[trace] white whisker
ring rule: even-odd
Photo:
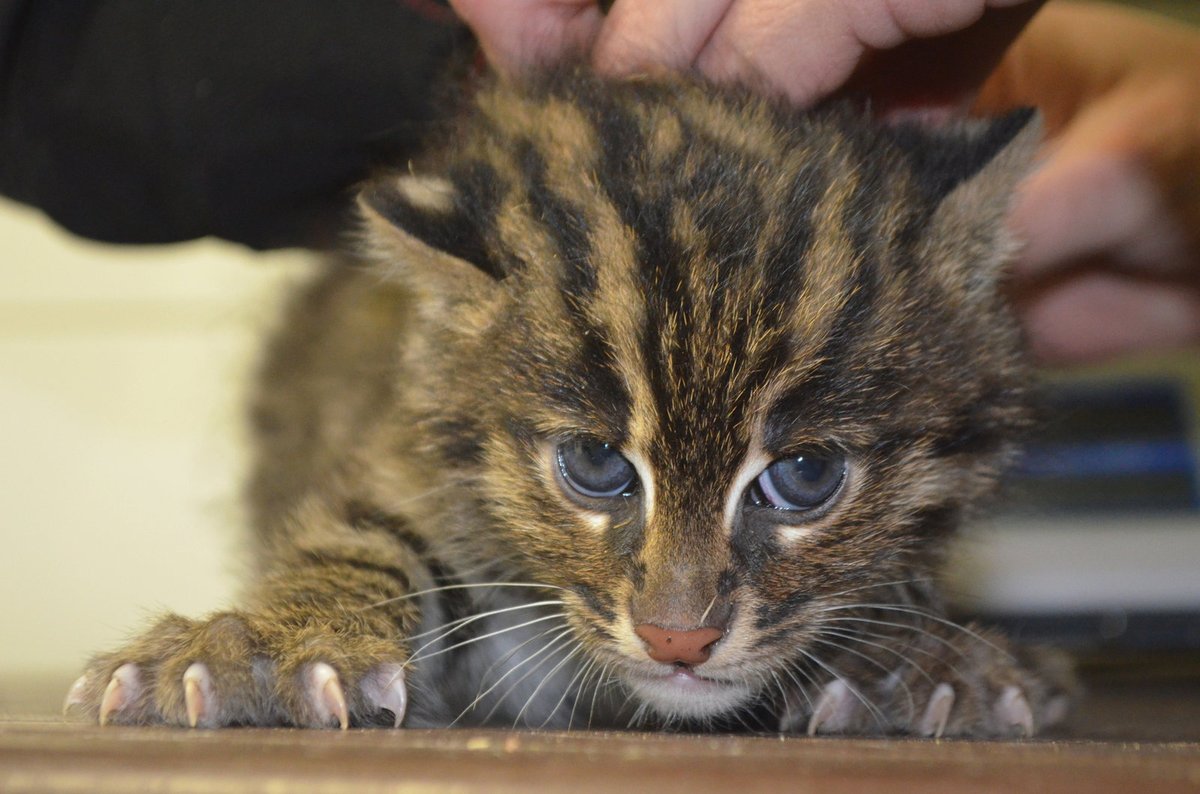
[[[558,671],[582,650],[582,644],[577,641],[573,649],[544,676],[527,699],[514,720],[514,727],[518,724],[526,711],[536,698],[546,683],[551,680]],[[539,727],[543,727],[552,717],[558,706],[556,705]]]
[[[601,670],[594,689],[589,710],[587,727],[590,729],[593,722],[595,712],[596,700],[599,693],[604,684],[604,680],[608,673],[609,662],[605,662]]]
[[[837,633],[836,630],[831,630],[826,626],[851,623],[883,624],[914,632],[919,636],[927,636],[943,645],[965,659],[966,655],[951,643],[943,638],[922,629],[904,624],[847,616],[819,622],[820,631],[825,632]],[[896,640],[896,636],[853,627],[845,627],[845,632],[838,635],[849,639],[853,638],[870,645],[874,645],[899,657],[920,671],[920,665],[890,645],[863,640],[862,637],[872,637],[883,641]],[[928,657],[933,660],[949,664],[946,660],[934,653],[909,642],[905,642],[903,648]]]
[[[560,600],[545,600],[523,604],[477,613],[450,621],[432,629],[408,637],[409,641],[419,639],[444,630],[450,629],[430,642],[434,642],[472,623],[497,615],[519,610],[552,605],[562,606],[564,602]]]
[[[887,726],[880,710],[840,673],[815,655],[801,648],[801,653],[808,659],[842,682],[847,688],[864,706],[872,715],[881,729],[886,730]]]
[[[564,617],[564,613],[554,613],[517,624],[513,626],[507,627],[476,637],[461,641],[447,647],[422,656],[413,655],[403,666],[408,666],[414,662],[432,658],[456,649],[462,647],[537,623],[545,621]],[[421,650],[428,647],[433,643],[426,643]]]
[[[791,680],[795,685],[797,690],[804,698],[809,708],[810,713],[815,710],[815,706],[804,684],[797,678],[797,674],[803,675],[809,685],[815,687],[816,683],[807,671],[797,668],[794,671],[791,666],[786,666],[781,669]]]
[[[580,700],[584,694],[598,663],[598,657],[592,656],[582,665],[576,675],[568,684],[563,697],[555,707],[552,713],[557,712],[568,692],[574,687],[575,690],[568,721],[567,730],[572,729],[576,710]]]
[[[488,695],[501,685],[507,678],[515,673],[522,667],[532,662],[540,656],[548,652],[557,644],[571,633],[570,626],[562,629],[543,645],[543,646],[515,664],[483,692],[479,693],[451,724],[451,727],[468,712],[481,702]],[[519,679],[497,699],[496,703],[482,721],[487,722],[514,687],[518,685],[531,673],[537,669],[536,667]]]
[[[562,631],[562,626],[556,625],[544,630],[525,640],[509,650],[493,662],[489,666],[479,677],[481,683],[477,688],[475,697],[469,705],[464,708],[450,725],[452,727],[460,720],[497,686],[502,682],[507,675],[517,668],[523,665],[528,658],[519,662],[486,691],[480,691],[494,670],[517,654],[522,648],[545,637],[550,634]]]
[[[463,583],[434,587],[387,599],[361,607],[358,611],[380,607],[393,603],[439,592],[459,589],[517,587],[540,589],[567,590],[567,588],[547,584],[518,582],[487,582],[483,583]]]
[[[871,657],[848,646],[842,643],[822,637],[815,637],[814,641],[854,655],[866,661],[883,672],[885,676],[890,675],[892,671],[884,665]],[[897,681],[902,686],[905,691],[911,713],[915,713],[916,706],[911,690],[903,680],[898,678]]]
[[[568,626],[549,640],[544,647],[535,652],[515,666],[497,681],[497,685],[518,668],[545,654],[545,656],[508,687],[485,717],[483,721],[487,722],[499,707],[517,687],[532,675],[542,668],[564,644],[570,644],[572,631]]]
[[[995,650],[1010,661],[1016,661],[1010,654],[973,630],[930,611],[916,607],[881,603],[866,603],[824,607],[819,612],[829,612],[850,609],[872,609],[884,611],[891,611],[923,617],[931,621],[954,629],[969,636]]]

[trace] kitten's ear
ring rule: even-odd
[[[375,256],[387,265],[386,277],[395,277],[437,304],[444,304],[465,293],[492,292],[496,286],[497,272],[488,256],[482,237],[457,186],[444,177],[405,174],[382,177],[371,183],[359,195],[359,207],[366,221],[368,242]]]
[[[964,119],[933,127],[912,121],[895,123],[889,127],[892,142],[906,154],[920,190],[936,202],[942,201],[963,184],[977,182],[981,178],[1006,196],[1029,167],[1041,136],[1040,114],[1033,108],[1021,108],[993,120]]]
[[[1034,109],[1021,109],[990,121],[962,121],[938,131],[925,131],[919,142],[914,130],[897,127],[897,141],[910,158],[918,186],[935,204],[924,234],[930,264],[945,270],[944,277],[974,293],[981,289],[993,293],[1002,268],[1015,254],[1018,243],[1006,229],[1005,221],[1012,204],[1017,184],[1031,171],[1042,134],[1041,116]]]

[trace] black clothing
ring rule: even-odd
[[[0,193],[40,208],[72,232],[104,241],[158,243],[215,235],[261,248],[330,243],[353,188],[377,158],[402,156],[416,143],[434,110],[431,85],[467,34],[446,6],[429,0],[0,0]]]

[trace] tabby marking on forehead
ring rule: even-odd
[[[586,251],[583,262],[563,263],[552,252],[554,243],[539,226],[539,220],[528,215],[528,204],[510,204],[501,220],[501,237],[516,244],[527,234],[538,240],[532,265],[542,262],[559,270],[575,267],[588,267],[596,281],[596,288],[585,295],[569,297],[603,336],[631,401],[626,447],[645,449],[656,433],[656,412],[640,349],[640,335],[645,322],[644,286],[637,281],[637,241],[632,230],[622,222],[610,198],[594,179],[598,153],[594,127],[577,106],[554,100],[546,102],[484,103],[485,113],[512,134],[524,136],[535,144],[545,169],[545,190],[558,202],[586,220]]]
[[[563,188],[595,168],[599,152],[594,128],[579,107],[554,99],[539,102],[527,97],[518,98],[500,91],[483,92],[479,99],[479,106],[487,118],[497,126],[502,135],[512,140],[529,142],[547,157],[548,165],[555,170],[555,188]]]
[[[667,109],[656,107],[638,107],[637,111],[642,129],[647,141],[647,149],[653,166],[660,167],[679,151],[684,144],[683,128],[677,115]]]
[[[769,117],[766,106],[760,104],[736,109],[703,93],[691,92],[677,106],[688,122],[711,137],[723,147],[742,152],[765,162],[778,161],[784,153],[777,126]]]
[[[803,293],[794,301],[791,327],[793,341],[797,346],[792,359],[803,362],[809,360],[824,342],[835,318],[848,299],[862,263],[861,252],[856,250],[847,232],[845,223],[849,204],[857,186],[857,174],[850,172],[840,175],[831,181],[820,199],[814,214],[816,222],[811,250],[806,258],[806,269]]]
[[[557,261],[557,253],[554,242],[544,225],[535,218],[525,196],[514,186],[507,194],[499,206],[495,220],[496,228],[500,242],[522,261],[535,265],[547,266]]]

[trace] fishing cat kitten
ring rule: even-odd
[[[761,726],[788,731],[990,735],[1030,734],[1062,713],[1064,675],[994,634],[946,621],[932,576],[955,525],[992,487],[1026,418],[1017,332],[996,288],[1010,245],[1001,226],[1011,191],[1039,135],[1029,112],[932,131],[876,125],[848,108],[802,113],[749,94],[679,78],[615,83],[569,70],[523,87],[486,85],[448,139],[405,172],[380,177],[361,196],[375,268],[336,266],[295,307],[267,367],[257,413],[263,459],[252,491],[262,571],[241,608],[196,621],[170,615],[125,648],[95,658],[67,702],[104,723],[356,725]]]

